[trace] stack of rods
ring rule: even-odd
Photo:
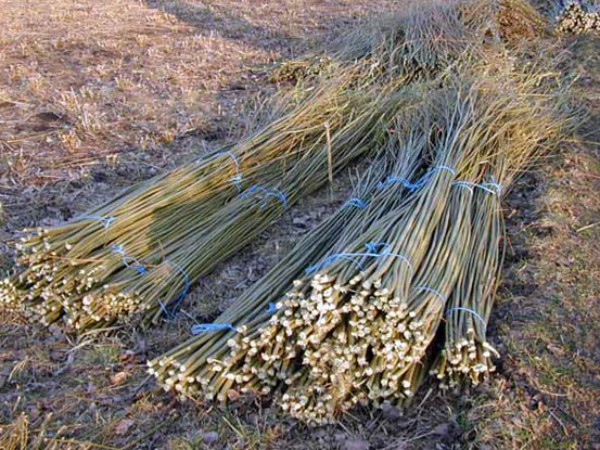
[[[381,141],[381,136],[385,131],[382,124],[384,119],[391,116],[397,108],[408,105],[412,97],[399,95],[387,95],[383,98],[376,96],[353,115],[346,116],[347,123],[341,131],[332,133],[330,141],[333,155],[329,155],[330,148],[325,143],[291,166],[276,184],[261,184],[258,190],[249,189],[243,192],[206,219],[201,218],[175,241],[163,246],[161,250],[169,257],[133,281],[128,276],[122,284],[118,278],[110,285],[86,294],[82,299],[84,320],[74,324],[77,329],[86,329],[100,322],[105,324],[114,319],[114,314],[122,303],[113,299],[127,299],[127,312],[143,311],[145,322],[155,322],[164,311],[156,306],[163,298],[173,298],[185,290],[190,278],[195,279],[208,273],[219,263],[231,256],[269,226],[283,214],[288,206],[296,203],[299,198],[314,191],[326,183],[330,174],[336,174],[353,160],[369,151]]]
[[[362,27],[345,34],[331,45],[331,49],[327,52],[304,56],[298,59],[284,62],[273,72],[272,80],[300,80],[318,77],[336,76],[338,70],[361,63],[363,68],[369,73],[392,77],[403,76],[411,79],[435,77],[464,53],[475,42],[481,42],[487,28],[480,23],[463,16],[471,14],[479,7],[479,1],[453,1],[447,2],[428,1],[424,2],[408,2],[398,13],[386,18],[379,17],[375,28]]]
[[[560,0],[558,3],[558,12],[556,16],[557,28],[561,33],[580,34],[591,31],[600,31],[600,11],[597,6],[595,8],[590,2],[579,0]]]
[[[353,78],[342,74],[335,83],[329,83],[295,110],[240,146],[199,164],[202,169],[190,172],[182,167],[133,196],[124,195],[120,205],[110,212],[103,208],[63,227],[39,230],[35,236],[26,239],[18,248],[23,252],[20,262],[27,269],[16,276],[16,283],[5,282],[2,297],[5,305],[16,307],[32,318],[39,317],[43,324],[50,324],[65,315],[67,323],[80,330],[109,325],[116,320],[142,313],[145,320],[156,320],[168,303],[186,290],[189,283],[238,250],[278,217],[300,197],[319,188],[353,160],[378,144],[379,122],[404,105],[408,95],[396,94],[381,96],[386,90],[348,90],[346,83],[339,81]],[[11,285],[16,284],[23,294]]]
[[[190,283],[238,250],[277,218],[301,196],[316,190],[356,158],[369,153],[377,146],[383,123],[408,102],[412,92],[427,91],[426,81],[412,82],[420,74],[431,72],[431,77],[454,63],[459,54],[479,52],[473,42],[479,42],[491,21],[474,19],[482,1],[435,2],[420,11],[416,9],[398,24],[369,42],[367,57],[339,67],[334,76],[326,76],[301,95],[300,104],[238,144],[131,188],[104,205],[63,226],[39,229],[18,244],[20,273],[0,282],[0,308],[19,312],[46,325],[62,320],[71,327],[80,331],[141,318],[144,324],[153,323],[163,314],[171,314],[188,292]],[[477,38],[462,40],[457,29]]]
[[[447,302],[447,311],[444,340],[445,346],[437,357],[429,374],[436,376],[442,389],[459,387],[467,381],[475,385],[484,381],[489,374],[496,370],[491,357],[500,357],[498,353],[486,340],[486,328],[490,317],[493,298],[500,267],[501,253],[502,220],[497,200],[486,191],[479,189],[474,194],[472,221],[481,228],[481,232],[474,233],[466,247],[468,258],[457,272],[459,276],[455,288]]]
[[[387,141],[390,148],[383,156],[393,160],[379,166],[397,165],[393,173],[382,179],[374,191],[371,176],[359,188],[370,193],[366,206],[349,217],[345,207],[336,214],[346,216],[346,221],[329,221],[303,239],[293,252],[212,324],[199,324],[196,329],[200,334],[149,363],[149,370],[167,390],[174,390],[182,396],[227,402],[246,394],[263,395],[274,393],[281,396],[280,407],[292,416],[310,423],[326,423],[358,403],[401,404],[410,399],[429,370],[442,380],[442,388],[468,380],[477,383],[493,370],[489,357],[495,352],[485,338],[501,254],[498,241],[501,234],[499,199],[516,174],[529,164],[539,149],[557,137],[563,124],[540,90],[538,76],[516,76],[509,68],[459,68],[446,87],[432,93],[418,111],[399,115],[392,128],[398,133]],[[315,261],[302,273],[307,255],[317,257],[315,248],[328,249],[328,257]],[[342,232],[328,233],[334,223],[346,224]],[[288,285],[287,293],[279,295],[284,284]],[[436,339],[443,335],[442,350]]]
[[[0,282],[0,310],[16,311],[45,325],[61,320],[74,330],[83,331],[122,322],[156,323],[163,314],[172,315],[194,281],[242,248],[304,196],[320,188],[360,157],[371,158],[373,165],[362,177],[353,197],[328,220],[301,240],[295,249],[213,323],[194,325],[196,336],[149,363],[149,370],[167,390],[175,390],[180,396],[227,402],[246,395],[278,395],[283,411],[309,423],[325,423],[358,404],[403,404],[410,399],[428,374],[438,379],[442,389],[480,383],[493,371],[496,352],[486,335],[502,258],[503,227],[500,201],[516,175],[533,162],[538,152],[557,141],[564,125],[558,102],[547,87],[548,74],[519,73],[504,43],[529,32],[526,25],[539,22],[523,0],[442,0],[413,3],[400,18],[377,34],[359,33],[330,57],[310,87],[298,86],[288,98],[299,97],[274,120],[239,143],[136,186],[93,211],[61,227],[38,229],[18,244],[20,272]]]
[[[457,61],[464,58],[465,53],[476,53],[484,50],[491,35],[509,47],[522,44],[523,38],[530,38],[542,32],[544,20],[537,10],[524,0],[453,0],[449,1],[429,0],[406,1],[398,11],[386,17],[378,16],[371,26],[359,27],[344,34],[332,43],[327,51],[307,55],[294,60],[284,62],[275,69],[271,77],[275,81],[293,81],[302,82],[316,78],[335,77],[340,69],[362,63],[361,67],[368,73],[390,78],[402,76],[411,80],[434,78]]]

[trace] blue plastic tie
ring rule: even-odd
[[[430,292],[437,296],[438,298],[442,304],[442,306],[446,304],[446,299],[440,292],[433,288],[426,286],[418,286],[414,289]]]
[[[236,165],[236,175],[230,178],[230,182],[235,186],[238,191],[238,192],[242,192],[242,187],[241,183],[243,178],[243,176],[240,170],[239,164],[236,157],[230,152],[228,152],[234,160],[234,161]]]
[[[491,189],[482,184],[479,184],[475,186],[493,195],[497,195],[498,194],[497,191]]]
[[[367,206],[365,202],[359,198],[354,197],[345,202],[343,206],[354,206],[363,209]]]
[[[377,186],[380,189],[384,189],[387,185],[395,183],[400,183],[406,188],[411,191],[418,189],[420,186],[420,182],[412,183],[405,178],[396,176],[389,175],[385,180],[378,183]]]
[[[241,182],[242,180],[242,175],[240,174],[238,174],[231,178],[230,179],[230,180],[234,185],[238,191],[238,192],[242,192]]]
[[[483,190],[493,195],[499,196],[502,191],[502,187],[499,183],[493,182],[479,183],[475,183],[467,181],[456,181],[452,184],[457,186],[468,188],[472,193],[474,188],[478,188]]]
[[[384,252],[389,250],[390,246],[388,243],[382,242],[369,242],[365,244],[365,246],[369,252],[377,252],[378,247],[384,247]]]
[[[443,165],[441,165],[433,168],[432,171],[433,172],[444,170],[448,171],[453,175],[457,174],[456,173],[455,169],[451,167]]]
[[[489,183],[485,183],[489,186],[495,187],[497,190],[499,195],[500,194],[501,194],[503,190],[503,186],[500,183],[496,182],[487,182]]]
[[[261,208],[263,208],[267,205],[266,198],[269,197],[275,197],[279,199],[284,207],[287,209],[288,205],[286,196],[280,191],[274,188],[267,188],[256,184],[251,186],[245,191],[240,194],[243,198],[249,198],[253,194],[257,193],[257,192],[262,194],[263,203],[261,204]]]
[[[268,314],[272,314],[276,312],[277,310],[276,303],[272,302],[269,302],[267,312]]]
[[[78,219],[85,220],[96,220],[102,222],[105,229],[109,228],[112,223],[116,220],[116,218],[111,216],[87,215],[84,215],[86,216],[82,216]]]
[[[414,269],[411,263],[406,256],[399,254],[390,252],[391,247],[389,243],[383,242],[370,242],[365,245],[368,250],[372,252],[376,252],[378,247],[384,247],[376,256],[390,256],[398,258],[403,260],[408,266],[411,272],[411,277],[414,273]]]
[[[500,196],[502,192],[503,188],[499,183],[495,182],[485,182],[487,183],[482,183],[476,186],[494,195]],[[494,189],[490,189],[490,188],[490,187]]]
[[[236,155],[230,151],[225,151],[227,152],[222,152],[216,155],[218,156],[222,155],[226,155],[233,159],[234,163],[236,167],[236,170],[239,174],[240,170],[240,164],[238,159]]]
[[[448,315],[455,311],[459,311],[459,310],[467,312],[471,314],[479,320],[480,320],[484,327],[487,327],[487,323],[484,318],[475,311],[468,308],[462,307],[456,307],[449,309],[447,315]]]
[[[444,170],[448,171],[453,175],[457,174],[456,173],[455,169],[445,165],[441,165],[435,167],[431,169],[417,181],[413,183],[403,177],[396,176],[390,175],[385,180],[378,183],[377,188],[382,189],[388,185],[394,183],[401,183],[404,187],[410,191],[414,191],[424,186],[434,173],[438,171]]]
[[[159,305],[160,305],[163,312],[169,320],[173,320],[176,315],[178,310],[186,296],[188,295],[190,290],[191,284],[189,277],[186,271],[179,265],[168,259],[164,261],[166,261],[179,271],[183,275],[185,284],[183,289],[178,295],[173,302],[170,309],[162,302],[159,301]]]
[[[472,193],[473,193],[473,188],[475,187],[475,183],[470,182],[466,181],[456,181],[451,184],[461,187],[466,188]]]
[[[235,328],[232,324],[218,323],[206,323],[202,324],[196,324],[191,327],[191,333],[194,335],[205,333],[221,331],[226,330],[235,330]]]
[[[383,242],[370,242],[365,245],[369,253],[338,253],[329,256],[322,261],[305,269],[305,273],[309,275],[322,268],[330,264],[337,259],[345,259],[353,263],[361,270],[363,270],[363,264],[355,259],[361,257],[375,257],[388,256],[400,258],[409,266],[412,275],[415,272],[409,260],[403,255],[390,252],[390,244]],[[384,247],[384,251],[377,252],[377,248],[382,246]]]
[[[243,192],[239,195],[242,197],[247,198],[252,194],[259,190],[265,190],[265,188],[259,187],[261,186],[255,184],[249,187]]]
[[[233,152],[229,151],[223,151],[225,152],[220,152],[213,155],[211,159],[217,158],[221,156],[226,156],[230,157],[233,161],[235,165],[236,169],[236,174],[229,180],[238,190],[240,193],[242,190],[241,184],[242,178],[241,167],[237,156]]]
[[[414,269],[411,263],[406,256],[400,254],[387,252],[385,252],[380,255],[382,256],[390,256],[398,258],[402,260],[406,263],[410,270],[411,274],[411,279],[414,274]]]
[[[329,256],[322,261],[305,269],[305,273],[309,275],[322,268],[332,263],[337,259],[344,259],[354,264],[361,270],[363,269],[362,263],[354,259],[356,258],[366,256],[379,256],[378,254],[362,253],[339,253],[337,254],[333,254]]]
[[[139,274],[145,274],[147,271],[146,267],[141,264],[137,259],[129,255],[127,255],[122,245],[111,244],[110,248],[114,251],[122,256],[122,261],[125,266],[129,268],[133,268],[137,270]],[[133,262],[132,266],[129,262]]]
[[[288,207],[287,203],[287,199],[285,195],[280,191],[276,189],[271,189],[270,191],[265,194],[265,198],[271,196],[278,198],[281,202],[284,207],[286,208]],[[266,206],[266,201],[265,204]]]

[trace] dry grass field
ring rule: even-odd
[[[491,325],[491,340],[503,354],[492,382],[468,393],[442,395],[426,386],[409,410],[356,411],[335,425],[310,428],[284,417],[268,401],[226,409],[176,401],[175,397],[158,390],[145,371],[145,363],[188,336],[190,321],[183,315],[148,331],[118,331],[110,335],[85,334],[76,337],[13,320],[0,320],[0,449],[344,449],[600,449],[600,120],[600,36],[562,37],[560,45],[569,56],[563,68],[565,80],[574,80],[575,101],[586,119],[575,138],[519,181],[506,206],[509,243],[502,285]],[[189,0],[0,0],[0,276],[11,269],[11,241],[22,227],[63,222],[126,187],[237,138],[252,120],[248,102],[267,97],[277,87],[268,77],[275,62],[326,44],[331,38],[371,16],[393,7],[391,0],[233,0],[211,1]],[[195,315],[211,319],[287,252],[299,236],[323,219],[343,197],[343,187],[307,198],[254,244],[197,284],[184,308]]]

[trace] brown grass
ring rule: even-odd
[[[309,0],[208,2],[181,0],[36,1],[28,2],[0,0],[0,33],[0,150],[0,195],[9,216],[22,216],[20,189],[46,190],[49,184],[86,182],[100,164],[113,165],[123,154],[136,155],[137,165],[163,167],[176,147],[164,147],[190,134],[209,141],[228,136],[232,129],[239,127],[240,104],[252,94],[270,88],[262,81],[269,66],[281,58],[303,50],[318,38],[323,39],[355,22],[357,18],[385,6],[386,0],[368,1],[335,0],[324,2]]]
[[[599,422],[600,368],[600,236],[600,130],[597,123],[600,118],[600,40],[589,36],[564,42],[570,49],[570,63],[566,73],[580,77],[574,88],[575,100],[587,115],[587,122],[579,129],[579,137],[569,143],[543,167],[523,180],[520,190],[512,199],[508,222],[510,241],[509,263],[503,287],[503,294],[497,308],[494,334],[504,353],[501,373],[482,400],[482,405],[468,413],[478,433],[477,441],[493,448],[599,448],[600,436]]]
[[[26,414],[21,414],[14,422],[4,427],[0,427],[0,448],[7,450],[26,450],[29,439],[28,428],[29,424],[28,419]]]

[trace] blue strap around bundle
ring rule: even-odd
[[[332,263],[338,259],[344,259],[356,265],[361,270],[363,270],[363,263],[357,260],[358,258],[369,257],[376,257],[389,256],[398,258],[404,261],[408,266],[411,272],[411,277],[414,272],[414,270],[411,263],[406,256],[389,251],[391,247],[388,243],[382,242],[370,242],[364,245],[367,248],[368,252],[345,253],[339,253],[333,254],[327,257],[322,261],[305,269],[305,273],[309,275]],[[383,246],[383,250],[377,250]]]
[[[232,324],[220,323],[205,323],[203,324],[196,324],[191,327],[191,333],[195,335],[199,334],[229,330],[235,330],[235,328]]]
[[[432,168],[424,175],[417,181],[413,183],[406,179],[407,178],[392,175],[388,176],[385,180],[378,183],[377,186],[380,190],[391,184],[398,183],[402,184],[405,188],[412,192],[423,187],[427,183],[434,173],[441,171],[447,171],[454,175],[456,174],[456,170],[451,167],[443,165],[439,165]]]
[[[78,220],[94,220],[102,222],[105,229],[109,228],[112,223],[116,220],[116,218],[111,216],[89,215],[86,215],[79,217]]]
[[[442,305],[443,306],[446,302],[446,298],[437,290],[433,288],[426,286],[417,286],[413,289],[419,290],[426,291],[434,294],[440,301]]]
[[[168,259],[164,261],[171,265],[179,271],[182,275],[184,279],[184,287],[178,295],[171,304],[170,306],[165,305],[162,301],[159,301],[159,304],[162,311],[167,317],[169,320],[173,320],[175,318],[178,311],[185,298],[189,293],[191,287],[191,283],[188,275],[186,271],[179,265]]]
[[[266,206],[268,197],[274,197],[280,200],[280,201],[285,208],[289,207],[285,194],[278,190],[274,188],[270,188],[256,184],[249,187],[239,195],[244,198],[249,198],[252,196],[257,196],[262,199],[261,208],[263,208]]]
[[[141,264],[134,256],[127,255],[122,245],[113,244],[109,247],[114,251],[122,256],[122,261],[125,266],[129,268],[133,268],[138,271],[139,274],[145,274],[147,271],[146,267]]]
[[[363,209],[367,206],[365,202],[359,198],[355,197],[353,197],[346,201],[343,206],[354,206]]]
[[[487,325],[487,323],[485,319],[479,314],[475,311],[471,309],[463,307],[455,307],[448,310],[447,315],[449,315],[453,312],[458,311],[463,311],[467,312],[471,314],[480,321],[483,325],[485,328]]]

